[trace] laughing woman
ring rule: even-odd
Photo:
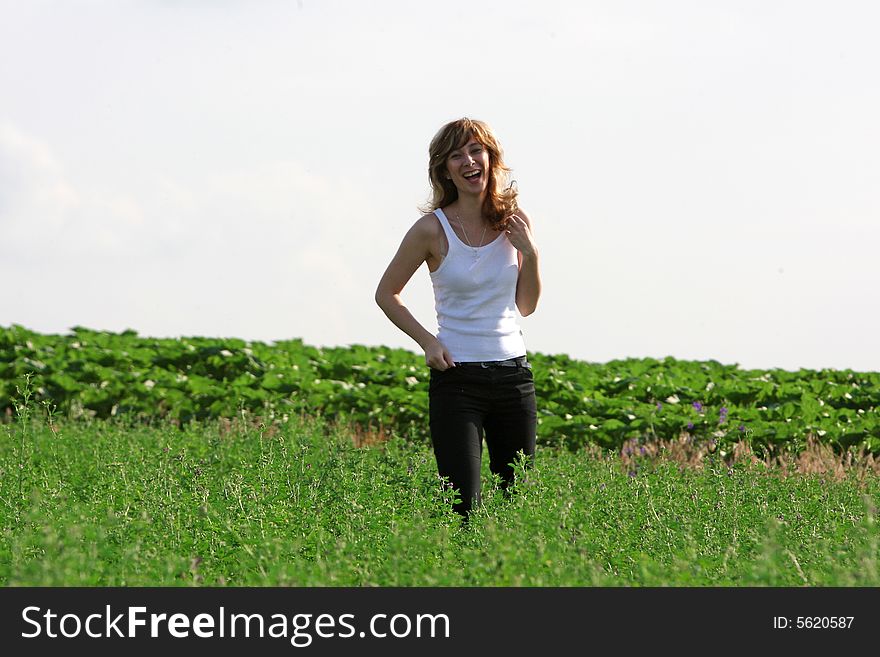
[[[513,481],[517,454],[534,457],[536,433],[536,406],[534,382],[516,312],[528,316],[535,310],[541,291],[537,251],[529,217],[517,204],[517,189],[509,183],[500,145],[486,123],[465,118],[448,123],[434,136],[429,148],[429,178],[434,195],[423,216],[409,229],[379,283],[374,299],[392,322],[420,345],[430,370],[429,417],[431,439],[440,477],[446,477],[461,498],[452,507],[465,517],[480,501],[480,473],[483,437],[488,448],[491,472],[499,475],[505,491]],[[439,331],[435,337],[418,322],[401,300],[401,292],[422,263],[426,263],[432,280]]]

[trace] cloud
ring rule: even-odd
[[[66,165],[48,144],[7,123],[0,124],[0,224],[4,233],[0,255],[23,264],[48,255],[68,261],[85,257],[107,261],[145,264],[152,259],[167,260],[186,258],[240,257],[261,259],[261,264],[283,269],[288,265],[263,259],[260,254],[282,258],[289,265],[295,252],[328,249],[339,255],[356,250],[354,243],[371,231],[364,213],[358,210],[365,193],[347,181],[310,170],[295,161],[268,162],[259,169],[205,171],[197,178],[184,182],[157,171],[152,179],[135,181],[127,188],[104,188],[94,181],[75,181],[67,174]]]
[[[20,240],[29,240],[38,229],[56,230],[62,226],[66,214],[82,203],[76,190],[65,178],[61,164],[48,145],[24,133],[8,122],[0,122],[0,225],[4,233],[4,252]],[[39,218],[37,225],[26,220],[35,217]]]
[[[4,237],[0,245],[0,256],[7,263],[13,262],[25,267],[51,259],[59,262],[84,257],[127,257],[139,243],[146,223],[142,206],[129,194],[82,189],[68,176],[64,162],[47,143],[6,122],[0,125],[0,224]]]
[[[369,208],[367,190],[336,172],[315,170],[293,160],[268,162],[257,168],[224,169],[200,172],[199,177],[184,181],[159,172],[152,176],[134,176],[127,188],[105,188],[94,181],[72,181],[64,162],[50,145],[6,123],[0,132],[1,213],[0,277],[27,282],[32,290],[65,291],[50,307],[34,310],[34,301],[22,293],[5,308],[6,321],[29,322],[35,311],[43,318],[37,324],[57,331],[75,324],[146,330],[152,334],[222,334],[265,339],[311,333],[312,339],[346,340],[352,307],[370,307],[373,281],[366,282],[362,272],[381,217]]]

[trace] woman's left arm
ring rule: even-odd
[[[507,237],[518,252],[519,271],[515,297],[516,304],[522,316],[528,316],[535,311],[541,291],[538,251],[534,240],[531,219],[520,209],[510,219],[507,230]]]

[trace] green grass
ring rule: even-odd
[[[486,472],[484,503],[467,527],[458,522],[438,481],[430,446],[392,439],[373,447],[354,447],[349,431],[315,420],[295,419],[270,427],[212,422],[181,429],[171,426],[126,426],[103,421],[56,424],[28,413],[0,429],[0,582],[4,586],[213,586],[665,586],[879,586],[876,505],[880,488],[876,474],[837,480],[816,475],[785,476],[770,467],[738,464],[731,468],[713,455],[698,469],[667,461],[644,461],[632,476],[617,455],[541,448],[533,470],[521,470],[514,496],[501,495]]]

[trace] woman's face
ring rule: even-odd
[[[447,169],[449,176],[459,191],[459,193],[480,194],[487,189],[490,165],[489,151],[472,136],[469,141],[462,147],[451,152],[447,159]]]

